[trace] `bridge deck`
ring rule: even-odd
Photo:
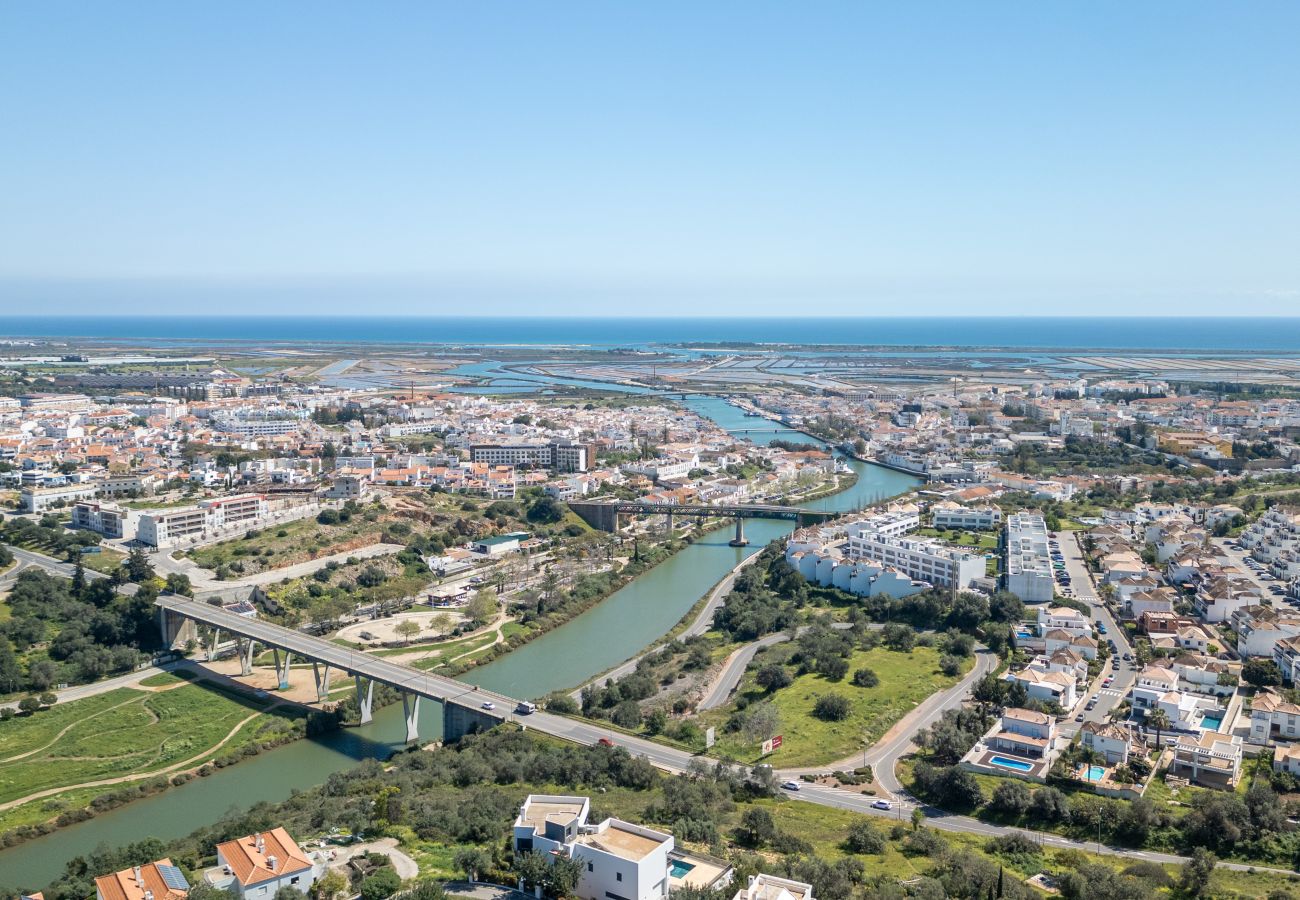
[[[450,700],[478,705],[485,701],[497,703],[497,712],[503,717],[507,717],[519,701],[504,695],[474,687],[447,677],[426,672],[337,645],[313,636],[267,622],[238,615],[219,607],[172,595],[163,595],[155,603],[161,609],[295,655],[414,694],[439,701]]]

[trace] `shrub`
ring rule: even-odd
[[[818,698],[814,706],[813,712],[816,717],[824,721],[841,721],[849,716],[850,704],[846,697],[835,694],[829,694]]]
[[[850,826],[846,840],[846,847],[850,852],[865,854],[879,854],[883,852],[887,844],[886,837],[869,820],[859,819]]]
[[[873,688],[879,685],[879,677],[871,668],[860,668],[853,673],[852,680],[853,685],[864,688]]]

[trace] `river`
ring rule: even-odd
[[[0,852],[0,885],[41,886],[59,875],[68,859],[87,853],[101,843],[117,845],[149,837],[185,834],[236,807],[244,808],[263,800],[278,801],[368,757],[385,757],[403,746],[404,728],[400,703],[377,711],[373,724],[285,745],[210,775]],[[538,697],[555,690],[571,688],[633,656],[663,636],[736,564],[792,529],[789,521],[750,520],[745,527],[750,547],[731,548],[732,526],[716,529],[619,590],[596,607],[492,663],[466,673],[465,680],[517,697]],[[852,461],[858,480],[847,490],[806,504],[817,510],[850,511],[916,486],[917,479],[883,467]],[[765,444],[776,439],[821,443],[803,434],[745,413],[720,398],[698,396],[684,401],[686,406],[747,440]],[[440,738],[441,717],[438,703],[422,702],[420,736],[426,741]]]

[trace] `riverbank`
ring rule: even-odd
[[[791,523],[756,519],[746,527],[753,545],[746,548],[729,547],[729,528],[709,531],[560,627],[536,636],[522,647],[463,673],[462,680],[513,696],[530,697],[568,689],[639,654],[673,629],[733,568],[791,530]],[[57,841],[30,840],[21,850],[0,852],[0,870],[27,883],[41,884],[56,876],[68,859],[89,853],[101,842],[116,845],[163,833],[185,834],[199,824],[215,821],[233,806],[247,807],[262,801],[277,801],[320,782],[364,759],[385,759],[405,746],[405,728],[399,703],[376,712],[373,723],[297,741],[242,763],[237,771],[219,772],[61,830]],[[844,490],[808,504],[814,509],[845,513],[912,489],[918,482],[881,468],[853,462],[858,479]],[[744,429],[748,425],[739,410],[716,398],[692,397],[684,405],[726,427]],[[441,739],[441,715],[421,715],[421,742]],[[777,428],[759,439],[798,439],[798,434]]]

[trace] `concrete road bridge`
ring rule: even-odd
[[[418,699],[425,698],[443,703],[444,740],[453,740],[469,732],[488,728],[512,718],[519,700],[355,650],[310,635],[178,595],[166,594],[157,599],[160,627],[165,645],[175,646],[197,637],[195,624],[207,625],[212,631],[207,653],[210,660],[225,634],[235,638],[243,676],[250,674],[257,644],[272,650],[281,689],[288,687],[290,661],[295,657],[311,661],[319,701],[329,697],[331,673],[337,671],[353,677],[362,725],[371,722],[375,682],[394,688],[403,696],[407,742],[418,740]]]
[[[787,520],[796,522],[797,527],[836,518],[840,513],[818,511],[792,506],[761,504],[714,505],[702,504],[661,504],[638,501],[571,501],[567,504],[577,515],[594,528],[610,532],[618,531],[618,516],[623,515],[665,515],[670,531],[675,516],[703,518],[735,518],[736,537],[730,542],[733,546],[745,546],[748,542],[744,536],[743,521],[748,518]]]

